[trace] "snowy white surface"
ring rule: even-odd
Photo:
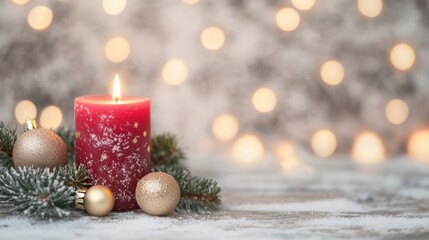
[[[348,159],[314,160],[303,163],[312,168],[310,172],[290,172],[286,175],[277,167],[275,162],[266,161],[258,166],[243,168],[225,160],[206,159],[206,161],[191,160],[190,165],[195,173],[217,179],[223,188],[222,194],[223,204],[221,211],[203,215],[180,213],[165,217],[151,217],[139,211],[123,213],[112,213],[109,217],[101,218],[91,217],[81,212],[74,213],[69,219],[38,220],[7,213],[5,209],[0,209],[0,239],[181,239],[341,239],[349,238],[358,239],[429,239],[429,165],[416,164],[407,159],[390,159],[378,166],[359,166]]]

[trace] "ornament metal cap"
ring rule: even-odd
[[[26,120],[24,124],[24,131],[27,131],[32,130],[38,128],[38,125],[35,119],[26,119]]]
[[[84,202],[84,198],[86,194],[87,190],[88,189],[78,189],[77,191],[76,189],[75,200],[75,208],[78,209],[85,210]]]

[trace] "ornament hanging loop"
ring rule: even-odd
[[[24,124],[24,130],[25,132],[31,130],[38,128],[38,125],[35,119],[26,119],[25,123]]]

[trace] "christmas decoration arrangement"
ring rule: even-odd
[[[140,208],[149,215],[162,216],[167,215],[174,211],[184,211],[200,213],[217,210],[221,206],[220,191],[216,181],[193,176],[185,166],[186,155],[173,134],[166,133],[152,137],[149,142],[144,140],[149,134],[146,128],[138,137],[132,137],[130,145],[136,145],[140,139],[143,144],[136,147],[136,151],[142,151],[142,147],[149,156],[133,155],[124,156],[124,159],[142,157],[151,161],[146,164],[126,165],[127,168],[117,168],[116,162],[110,162],[103,158],[103,153],[99,151],[100,157],[98,162],[106,165],[96,165],[98,169],[92,168],[92,161],[87,161],[88,164],[76,163],[76,149],[75,140],[83,137],[82,131],[62,128],[55,131],[39,128],[34,120],[28,120],[24,126],[25,132],[18,137],[16,129],[0,122],[0,204],[4,207],[26,215],[46,218],[67,216],[76,209],[81,209],[93,216],[106,216],[112,211],[121,211]],[[118,174],[120,182],[106,182],[104,177],[97,178],[107,172],[109,167],[123,172]],[[140,172],[134,168],[147,168],[149,165],[151,173]],[[133,192],[129,193],[130,183],[136,183]],[[140,179],[134,180],[135,174],[144,174]],[[129,127],[139,129],[138,123]],[[96,157],[91,153],[87,153],[87,157]],[[128,149],[128,145],[123,148]]]

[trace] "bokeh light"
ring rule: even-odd
[[[386,155],[384,144],[378,135],[372,132],[363,132],[357,136],[353,145],[352,152],[352,156],[357,162],[361,163],[370,164],[374,164],[379,163],[383,161]]]
[[[398,125],[403,123],[407,120],[409,113],[409,109],[407,103],[402,100],[398,99],[393,99],[387,103],[385,110],[386,117],[389,122],[393,124]]]
[[[167,84],[172,85],[178,85],[184,82],[187,77],[188,73],[188,70],[186,65],[182,60],[178,59],[170,59],[164,66],[162,71],[162,75],[163,79]]]
[[[419,162],[429,163],[429,129],[420,129],[415,131],[414,131],[409,138],[407,148],[409,156],[413,159]]]
[[[316,0],[291,0],[293,6],[300,10],[308,10],[312,8],[313,8],[316,3]]]
[[[33,102],[32,102],[28,100],[22,100],[16,105],[15,110],[15,115],[16,119],[20,124],[24,124],[25,120],[28,119],[35,119],[37,115],[37,109]]]
[[[105,12],[110,15],[117,15],[121,13],[125,8],[127,4],[127,0],[103,0],[102,5]]]
[[[414,64],[416,59],[416,55],[414,50],[409,44],[405,43],[399,43],[392,48],[390,52],[390,60],[393,66],[397,69],[401,71],[406,71],[413,67]]]
[[[315,154],[316,154],[321,157],[326,157],[330,156],[335,152],[337,145],[337,140],[335,134],[331,131],[327,129],[322,129],[318,131],[312,136],[311,142],[311,146]]]
[[[248,164],[251,163],[257,162],[257,161],[262,159],[264,154],[264,149],[262,143],[259,138],[254,135],[250,134],[247,134],[242,136],[236,140],[232,147],[232,157],[239,162]]]
[[[187,4],[192,5],[193,5],[198,3],[200,1],[198,0],[183,0],[181,1]]]
[[[280,164],[280,165],[282,169],[285,174],[289,174],[289,173],[294,171],[295,169],[301,165],[301,164],[300,160],[296,157],[292,157],[281,161]]]
[[[260,88],[254,92],[252,99],[252,102],[255,109],[259,111],[264,113],[272,111],[275,107],[277,103],[277,99],[276,95],[271,89],[267,88]]]
[[[283,8],[278,11],[275,17],[275,21],[277,25],[281,30],[286,31],[292,31],[296,29],[299,26],[300,22],[300,17],[297,11],[291,8]]]
[[[237,120],[233,115],[229,114],[222,114],[218,116],[217,116],[213,122],[212,129],[212,131],[214,135],[217,139],[222,141],[226,141],[230,140],[235,137],[239,129],[239,124]]]
[[[364,16],[372,18],[377,17],[381,12],[383,7],[383,3],[382,0],[358,0],[358,8],[359,10]]]
[[[125,38],[121,37],[113,37],[106,43],[105,50],[105,55],[108,60],[116,63],[124,61],[129,56],[130,52],[130,47],[129,43]]]
[[[341,83],[343,81],[345,73],[343,65],[339,62],[337,61],[331,60],[322,64],[321,68],[320,69],[320,74],[321,78],[326,84],[331,85],[337,85]]]
[[[41,113],[39,122],[42,127],[48,129],[54,129],[58,128],[61,124],[63,119],[63,115],[61,110],[57,107],[52,105],[43,109]]]
[[[28,3],[30,1],[28,0],[13,0],[11,1],[17,5],[24,5]]]
[[[27,18],[29,26],[34,29],[37,30],[43,30],[49,27],[52,21],[53,17],[53,13],[49,7],[45,6],[37,6],[33,8],[32,8],[29,13]]]
[[[276,156],[282,161],[286,161],[290,159],[295,159],[296,157],[296,151],[295,146],[292,142],[285,140],[280,142],[276,145],[275,150]]]
[[[204,30],[201,34],[201,42],[204,47],[209,50],[214,51],[218,50],[223,47],[226,38],[224,33],[223,30],[217,27],[209,27]]]

